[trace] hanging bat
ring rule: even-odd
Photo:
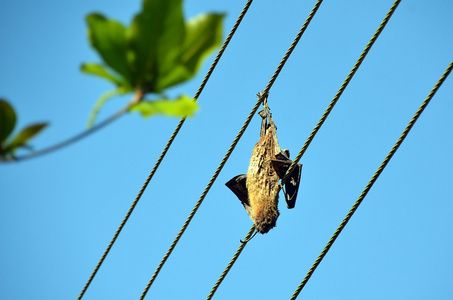
[[[247,175],[243,174],[234,177],[225,184],[240,200],[249,216],[254,223],[257,231],[263,234],[276,226],[276,221],[279,215],[278,207],[278,194],[280,189],[278,181],[283,178],[293,161],[289,157],[289,152],[287,149],[281,150],[278,143],[275,125],[265,99],[264,104],[264,110],[258,114],[263,118],[261,126],[260,139],[254,147]],[[302,164],[298,164],[286,182],[284,193],[288,209],[294,208],[299,186],[302,167]]]

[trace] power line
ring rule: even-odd
[[[295,48],[306,29],[316,13],[318,9],[323,1],[324,0],[318,0],[315,4],[312,10],[305,21],[295,38],[285,54],[282,59],[276,70],[270,80],[266,87],[262,93],[267,94],[274,83],[283,67],[287,61],[289,57]]]
[[[296,299],[299,294],[331,247],[353,215],[373,185],[389,162],[392,157],[398,149],[419,117],[450,73],[453,68],[453,60],[426,98],[410,121],[397,141],[383,161],[376,172],[371,179],[340,225],[335,232],[302,281],[291,298],[291,300]]]
[[[223,280],[226,276],[246,245],[248,243],[246,242],[241,242],[241,244],[231,260],[230,261],[213,287],[210,292],[207,298],[207,300],[213,299],[212,298],[220,285],[223,281]],[[249,241],[255,231],[255,226],[253,225],[247,234],[244,240],[245,241]]]
[[[78,298],[80,300],[88,288],[102,264],[129,218],[135,208],[148,185],[158,168],[184,123],[187,118],[182,118],[173,132],[164,148],[150,173],[144,183],[139,192],[118,228],[109,244],[81,292]],[[248,0],[242,11],[236,21],[223,44],[203,80],[194,96],[194,101],[196,101],[203,90],[206,84],[209,79],[232,38],[253,1],[254,0]]]
[[[399,4],[402,0],[396,0],[389,10],[387,14],[381,23],[377,30],[368,43],[357,61],[351,70],[343,83],[331,102],[311,133],[290,167],[282,180],[281,186],[283,185],[289,177],[289,176],[297,165],[303,155],[319,130],[337,102],[348,85],[370,50],[390,19]]]
[[[371,39],[366,46],[364,50],[343,83],[324,113],[313,130],[302,148],[294,160],[293,164],[289,168],[281,182],[280,186],[282,186],[286,181],[303,155],[310,144],[337,102],[353,77],[376,40],[377,39],[387,23],[401,0],[397,0],[392,6],[384,19]],[[230,270],[245,246],[242,242],[240,246],[216,283],[210,293],[207,299],[211,299],[218,287]],[[251,230],[255,227],[253,226]]]
[[[155,271],[142,294],[140,299],[143,299],[165,263],[168,258],[174,249],[179,240],[187,228],[190,222],[194,216],[216,179],[237,144],[245,131],[249,124],[262,102],[265,96],[260,95],[255,105],[241,128],[239,132],[227,151],[227,152],[219,165],[213,175],[188,217],[164,256]]]
[[[218,167],[214,173],[208,184],[186,220],[177,235],[159,264],[139,299],[144,299],[148,291],[168,258],[171,254],[179,240],[187,228],[190,222],[200,206],[219,174],[231,154],[245,131],[260,105],[267,96],[270,89],[274,83],[282,69],[301,37],[323,0],[318,0],[313,9],[307,18],[299,32],[287,51],[283,57],[274,73],[263,92],[258,94],[258,100],[238,133]]]

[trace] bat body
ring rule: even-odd
[[[266,233],[276,225],[276,221],[279,215],[278,206],[278,195],[279,189],[278,185],[279,177],[272,164],[272,160],[276,159],[275,150],[275,142],[274,140],[275,132],[274,128],[269,127],[254,148],[249,167],[247,172],[246,185],[250,209],[248,213],[250,217],[255,224],[258,231],[262,233]]]
[[[292,162],[289,158],[289,151],[286,150],[282,151],[279,146],[276,133],[276,127],[266,105],[264,111],[260,112],[260,116],[263,118],[260,135],[260,139],[254,148],[247,173],[247,175],[237,175],[225,184],[230,188],[240,200],[249,216],[254,223],[257,231],[263,234],[276,226],[276,221],[279,215],[278,206],[278,200],[280,188],[278,182],[285,174]],[[302,165],[298,164],[285,184],[286,189],[285,193],[285,197],[289,209],[294,207],[299,185]]]

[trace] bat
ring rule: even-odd
[[[289,150],[285,149],[281,150],[277,140],[276,127],[271,115],[265,98],[263,106],[265,108],[258,114],[263,118],[260,133],[260,138],[253,150],[247,174],[243,174],[235,176],[225,184],[239,199],[243,205],[248,215],[254,223],[257,232],[264,234],[276,226],[276,222],[279,215],[278,206],[278,196],[280,189],[278,181],[283,178],[293,161],[289,157]],[[294,209],[300,182],[302,164],[298,164],[284,184],[284,194],[288,209]]]

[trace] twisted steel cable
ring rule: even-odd
[[[285,183],[305,152],[319,130],[325,121],[337,102],[348,85],[370,50],[390,19],[399,4],[402,0],[396,0],[389,10],[387,14],[381,23],[377,30],[368,43],[357,61],[351,70],[338,91],[322,116],[312,131],[307,140],[294,160],[293,164],[289,168],[281,182],[281,186]]]
[[[240,139],[245,131],[254,115],[261,104],[268,94],[270,89],[274,83],[283,67],[291,54],[314,15],[322,2],[322,0],[318,0],[313,9],[307,18],[299,32],[280,62],[276,70],[264,90],[258,94],[258,100],[246,120],[217,169],[191,212],[168,250],[159,264],[141,296],[140,299],[143,299],[168,258],[192,219],[205,197],[211,187]],[[254,228],[250,230],[250,236],[254,229]],[[240,253],[238,249],[239,254],[236,255],[236,259]],[[226,270],[225,275],[229,272]]]
[[[139,299],[143,299],[159,273],[168,258],[171,254],[179,240],[184,233],[198,209],[201,205],[205,197],[209,191],[229,157],[245,131],[249,124],[262,102],[264,97],[260,95],[256,103],[239,132],[230,146],[221,162],[217,168],[203,192],[185,222],[167,251],[159,264]]]
[[[119,235],[129,218],[135,208],[148,185],[158,168],[184,123],[187,118],[182,118],[173,132],[164,148],[150,173],[144,183],[139,192],[118,228],[98,263],[89,278],[81,292],[78,298],[80,300],[88,288],[101,266]],[[240,24],[253,1],[254,0],[248,0],[236,21],[215,58],[203,80],[194,96],[194,101],[196,101],[203,90],[207,82],[212,74],[220,59]]]
[[[324,0],[318,0],[315,4],[312,10],[308,16],[292,43],[283,57],[278,66],[267,85],[263,91],[262,94],[268,94],[269,91],[272,86],[280,73],[280,72],[294,50],[303,34],[313,18],[323,1]]]
[[[278,76],[284,65],[293,51],[303,34],[313,18],[320,6],[323,0],[318,0],[299,31],[294,40],[283,57],[281,61],[262,94],[267,95],[268,92]],[[211,300],[220,285],[230,270],[250,239],[256,227],[253,225],[244,240],[246,242],[241,242],[241,244],[231,260],[230,261],[213,287],[207,298]]]
[[[284,184],[307,149],[316,134],[319,130],[337,102],[368,53],[389,20],[401,0],[397,0],[392,6],[382,22],[362,53],[343,83],[324,113],[311,133],[301,150],[296,157],[281,182],[280,187]],[[212,298],[213,294],[230,270],[239,255],[245,246],[245,243],[241,243],[239,248],[234,255],[233,258],[222,273],[220,277],[209,294],[208,299]],[[251,230],[254,229],[254,225]]]
[[[361,194],[339,226],[334,233],[321,253],[315,261],[310,269],[290,299],[292,300],[296,299],[316,269],[344,228],[351,218],[366,196],[369,191],[400,146],[419,117],[450,73],[453,68],[453,60],[431,91],[414,115],[395,144],[370,180]]]
[[[241,242],[241,244],[231,260],[230,261],[213,287],[210,292],[207,298],[207,300],[213,299],[212,298],[220,285],[223,281],[223,280],[226,276],[241,253],[242,251],[245,247],[247,243],[248,242]],[[253,234],[255,230],[255,226],[253,225],[247,234],[244,240],[245,241],[249,241]]]

